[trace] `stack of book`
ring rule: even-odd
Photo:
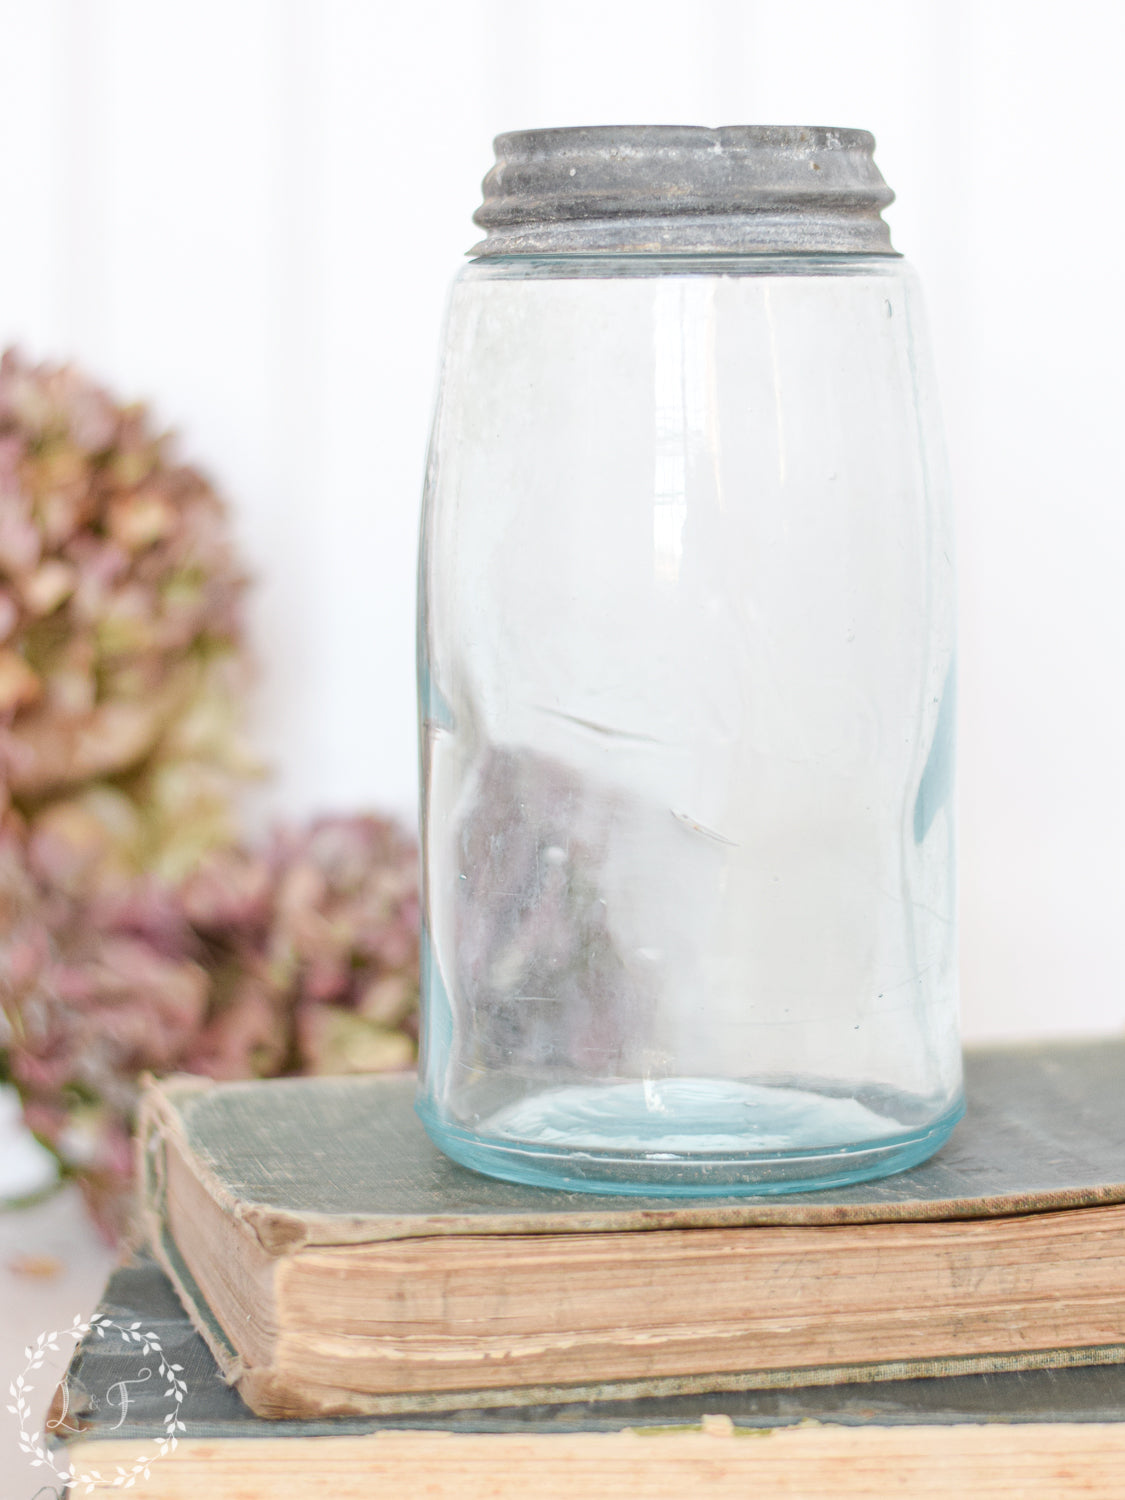
[[[452,1497],[656,1496],[1115,1495],[1125,1494],[1125,1042],[978,1050],[967,1058],[969,1111],[950,1144],[921,1168],[867,1185],[785,1197],[676,1200],[594,1197],[485,1180],[443,1158],[415,1121],[411,1078],[317,1079],[222,1085],[175,1078],[148,1093],[140,1135],[151,1255],[117,1274],[101,1310],[115,1325],[147,1332],[184,1371],[178,1446],[151,1465],[144,1491],[154,1498],[392,1494]],[[124,1372],[139,1356],[127,1341],[87,1338],[68,1375],[68,1462],[75,1475],[132,1466],[161,1433],[169,1398]],[[128,1416],[97,1395],[133,1378]]]

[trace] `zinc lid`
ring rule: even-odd
[[[865,130],[822,127],[744,125],[721,127],[642,125],[528,130],[499,135],[494,142],[496,162],[483,181],[483,201],[473,217],[488,236],[469,253],[479,256],[606,253],[822,253],[895,254],[881,212],[895,198],[874,161],[874,137]]]

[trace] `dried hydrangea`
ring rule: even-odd
[[[0,944],[9,1072],[22,1093],[28,1123],[79,1179],[100,1223],[120,1234],[128,1212],[132,1166],[130,1131],[141,1073],[187,1071],[225,1079],[297,1073],[369,1072],[409,1067],[415,1052],[419,925],[416,847],[396,825],[373,816],[320,819],[302,832],[279,833],[259,852],[234,847],[214,852],[178,885],[147,877],[78,894],[57,883],[34,833],[28,838],[10,818],[0,840]]]
[[[0,805],[18,808],[28,824],[85,846],[88,866],[179,877],[214,843],[232,837],[231,785],[251,767],[238,729],[244,670],[241,612],[244,581],[233,553],[225,507],[204,477],[174,459],[142,406],[119,407],[106,392],[69,367],[35,367],[11,350],[0,359]]]
[[[70,368],[34,367],[10,352],[0,362],[0,1073],[18,1084],[29,1125],[79,1180],[103,1226],[119,1232],[127,1211],[132,1164],[130,1129],[141,1073],[183,1070],[224,1078],[399,1068],[414,1061],[418,958],[417,858],[413,842],[391,823],[372,817],[325,819],[255,851],[236,844],[233,792],[253,766],[239,733],[246,672],[241,622],[244,581],[233,551],[224,507],[203,476],[174,460],[141,407],[123,407]]]

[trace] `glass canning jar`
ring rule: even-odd
[[[502,135],[477,220],[490,232],[453,287],[424,505],[419,634],[425,920],[419,1112],[432,1138],[454,1159],[494,1176],[579,1189],[659,1195],[788,1192],[880,1176],[923,1160],[946,1139],[963,1110],[957,1016],[953,806],[954,588],[950,516],[924,321],[915,276],[892,248],[880,211],[890,200],[865,131],[785,128],[609,127]]]

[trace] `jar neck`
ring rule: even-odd
[[[498,281],[623,280],[674,277],[822,278],[877,277],[899,281],[914,278],[909,263],[898,252],[870,254],[813,252],[613,253],[588,252],[581,254],[519,254],[482,256],[469,261],[459,272],[459,282]]]

